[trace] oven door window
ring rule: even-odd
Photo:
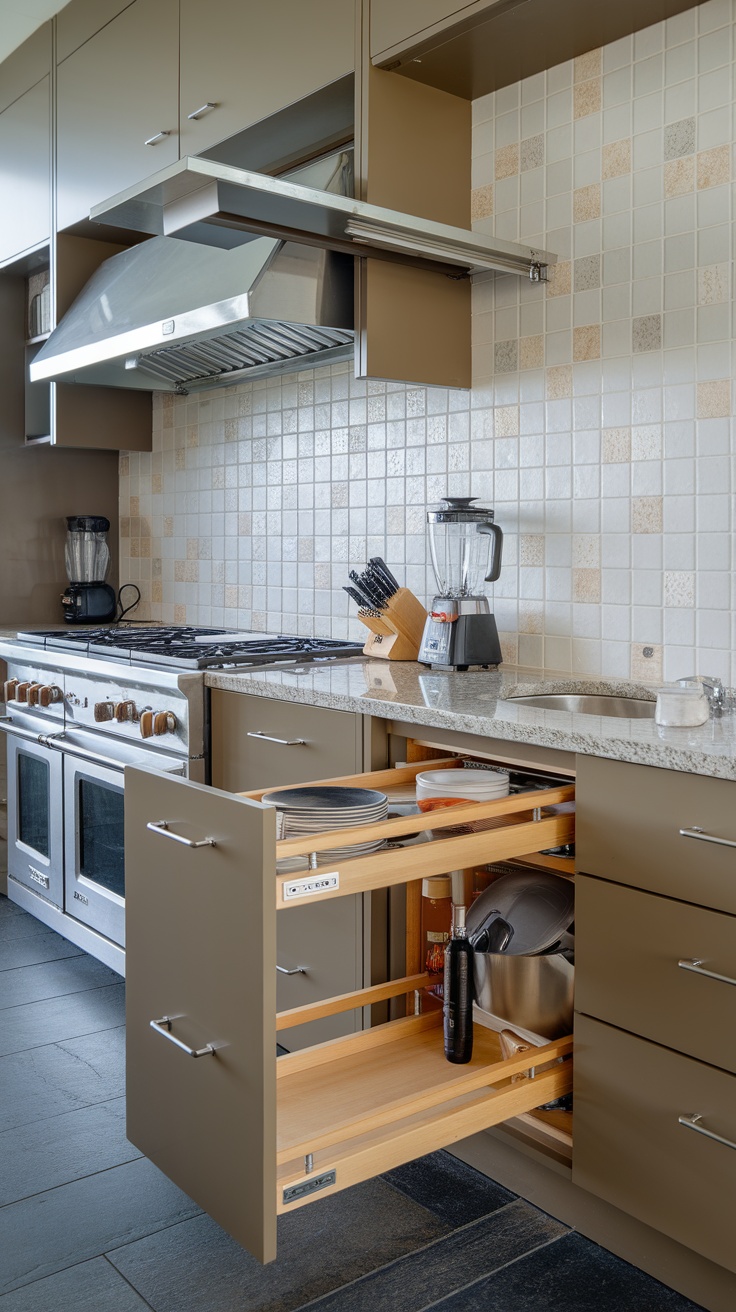
[[[78,856],[78,874],[123,899],[125,890],[124,867],[124,812],[123,789],[82,777],[77,780],[78,794],[78,807],[77,814],[79,841]]]
[[[50,783],[49,765],[47,761],[20,751],[17,759],[18,807],[18,839],[26,846],[47,859],[50,855],[50,819],[49,815]]]

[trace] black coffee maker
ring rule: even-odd
[[[67,522],[65,561],[70,583],[60,598],[66,623],[100,623],[114,619],[117,611],[117,598],[114,590],[105,580],[111,559],[107,539],[110,523],[105,516],[69,516]]]

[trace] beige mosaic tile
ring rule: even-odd
[[[542,368],[544,363],[544,338],[541,334],[521,338],[519,342],[519,370]]]
[[[524,172],[542,166],[544,162],[544,134],[541,133],[523,140],[520,147],[520,171]]]
[[[151,571],[153,579],[162,579],[162,557],[152,557],[151,564]]]
[[[597,77],[576,84],[573,89],[573,118],[577,120],[600,111],[602,102],[601,89],[601,77]]]
[[[157,495],[161,494],[163,490],[163,478],[161,473],[152,473],[151,486],[152,494]]]
[[[602,69],[602,53],[601,48],[595,48],[574,58],[574,83],[583,82],[591,78],[600,76]]]
[[[174,604],[174,617],[173,622],[176,624],[187,624],[187,615],[186,606],[183,604]]]
[[[120,517],[120,537],[128,539],[131,535],[130,530],[131,529],[130,518],[129,516]]]
[[[494,365],[496,373],[504,373],[515,372],[518,367],[518,342],[515,340],[496,342],[494,349]]]
[[[519,541],[519,563],[523,566],[543,566],[545,561],[545,539],[543,534],[521,534]]]
[[[494,164],[495,176],[497,180],[516,175],[519,171],[519,143],[511,143],[498,149],[495,154]]]
[[[553,296],[568,295],[571,291],[572,267],[571,260],[560,261],[549,268],[549,276],[546,285],[546,296]]]
[[[156,579],[152,581],[151,588],[151,598],[152,602],[157,603],[163,602],[163,585],[161,579]]]
[[[119,473],[120,477],[125,477],[130,475],[130,457],[126,454],[121,454],[119,458]]]
[[[238,416],[249,416],[252,412],[252,402],[253,396],[252,391],[249,389],[238,395]]]
[[[634,680],[640,680],[644,682],[661,683],[663,676],[663,649],[661,645],[652,643],[653,644],[631,644],[631,658],[630,677]]]
[[[686,608],[695,606],[695,571],[664,571],[664,603],[666,607]]]
[[[319,562],[315,564],[314,571],[315,588],[322,590],[331,588],[331,564],[324,562]]]
[[[519,407],[515,405],[495,407],[494,416],[495,436],[500,437],[519,436]]]
[[[600,325],[593,324],[573,328],[573,360],[577,362],[595,359],[599,359],[601,354],[601,334]]]
[[[729,300],[730,266],[726,264],[716,264],[702,267],[698,271],[698,305],[704,305],[724,303]]]
[[[199,428],[195,426],[191,426],[187,428],[186,444],[188,448],[197,448],[199,445]]]
[[[130,545],[129,550],[131,558],[136,559],[140,557],[140,538],[136,536],[129,539]]]
[[[573,219],[575,223],[586,222],[599,218],[601,213],[601,189],[599,183],[594,183],[573,191]]]
[[[600,566],[601,551],[600,538],[599,534],[573,534],[572,543],[572,566],[588,570],[592,569],[597,570]]]
[[[611,143],[604,144],[602,150],[602,179],[610,179],[625,175],[631,171],[631,138],[625,138]]]
[[[549,400],[568,398],[572,395],[572,365],[560,365],[548,367],[546,371],[546,395]]]
[[[224,603],[226,608],[237,608],[239,605],[239,589],[237,585],[226,585],[225,590],[225,599]]]
[[[139,540],[140,543],[139,554],[141,558],[148,559],[151,557],[151,540],[150,536],[142,536]]]
[[[197,582],[199,578],[199,571],[198,560],[174,560],[174,582]]]
[[[730,149],[728,145],[724,145],[702,151],[697,154],[697,189],[701,190],[726,184],[730,181],[731,168]]]
[[[186,544],[186,551],[187,559],[197,559],[199,555],[199,538],[188,538]]]
[[[731,413],[731,383],[729,379],[701,381],[697,383],[697,418],[702,419],[728,417]]]
[[[163,520],[163,537],[174,537],[174,516],[165,516]]]
[[[514,666],[518,664],[518,639],[516,634],[505,634],[501,633],[499,636],[503,664]]]
[[[637,317],[632,320],[632,348],[635,353],[660,350],[662,346],[662,314],[653,314]]]
[[[480,220],[493,215],[494,211],[494,190],[493,183],[474,188],[471,192],[471,221]]]
[[[603,464],[626,464],[631,458],[631,428],[604,428],[601,434],[601,460]]]
[[[579,258],[574,261],[574,291],[578,292],[599,289],[601,284],[601,258],[599,254],[594,254]]]
[[[185,449],[180,448],[175,450],[175,466],[176,470],[181,471],[186,468],[186,454]]]
[[[678,196],[690,193],[694,190],[695,182],[695,163],[694,156],[687,156],[665,163],[664,169],[664,194],[666,199],[672,199]]]
[[[583,568],[573,568],[572,572],[573,594],[573,600],[578,602],[599,603],[601,595],[601,569]]]
[[[140,507],[140,499],[138,495],[131,495],[130,500],[130,512],[131,516],[138,516],[140,512],[139,505]]]
[[[643,534],[661,533],[663,529],[663,496],[642,496],[632,498],[632,532]]]
[[[544,629],[544,620],[543,611],[539,602],[527,601],[520,601],[519,606],[519,631],[528,634],[542,634]]]
[[[696,143],[696,126],[694,117],[689,117],[664,126],[664,160],[670,161],[682,156],[694,154]]]

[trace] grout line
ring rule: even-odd
[[[149,1302],[136,1286],[132,1284],[128,1277],[115,1266],[110,1260],[106,1252],[100,1255],[115,1274],[126,1283],[131,1290],[140,1298],[147,1308],[151,1309],[151,1312],[156,1312],[154,1305]]]
[[[89,1179],[106,1174],[113,1170],[139,1160],[147,1160],[142,1153],[136,1151],[136,1156],[84,1174],[58,1184],[53,1185],[4,1204],[0,1204],[0,1213],[6,1209],[45,1195],[54,1193],[60,1190]]]
[[[443,1304],[448,1300],[454,1298],[458,1295],[472,1289],[483,1281],[495,1276],[536,1252],[547,1248],[561,1240],[568,1238],[573,1231],[569,1230],[564,1234],[555,1236],[549,1240],[534,1246],[524,1253],[520,1254],[467,1284],[462,1286],[432,1303],[415,1310],[415,1312],[429,1312],[433,1309],[441,1309]]]

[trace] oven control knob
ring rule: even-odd
[[[31,685],[26,681],[17,684],[15,691],[15,700],[21,703],[26,703],[29,689]]]
[[[115,717],[118,722],[132,721],[136,718],[135,709],[135,702],[128,700],[115,704]]]
[[[153,731],[156,736],[160,736],[168,733],[172,733],[176,730],[177,724],[176,716],[171,711],[164,711],[156,714],[154,718],[154,724]]]
[[[39,696],[42,685],[39,683],[31,683],[28,688],[26,700],[28,705],[33,706],[37,705],[39,701]]]
[[[94,708],[94,716],[95,722],[102,722],[112,720],[115,716],[116,707],[114,702],[109,701],[95,703]]]
[[[12,678],[4,683],[4,700],[6,703],[14,699],[16,695],[16,691],[19,681],[17,678]]]
[[[60,702],[63,698],[62,689],[56,685],[44,685],[40,687],[39,700],[42,707],[48,707],[50,704]]]
[[[141,735],[144,739],[153,736],[154,732],[154,712],[150,710],[141,711],[140,718],[140,731]]]

